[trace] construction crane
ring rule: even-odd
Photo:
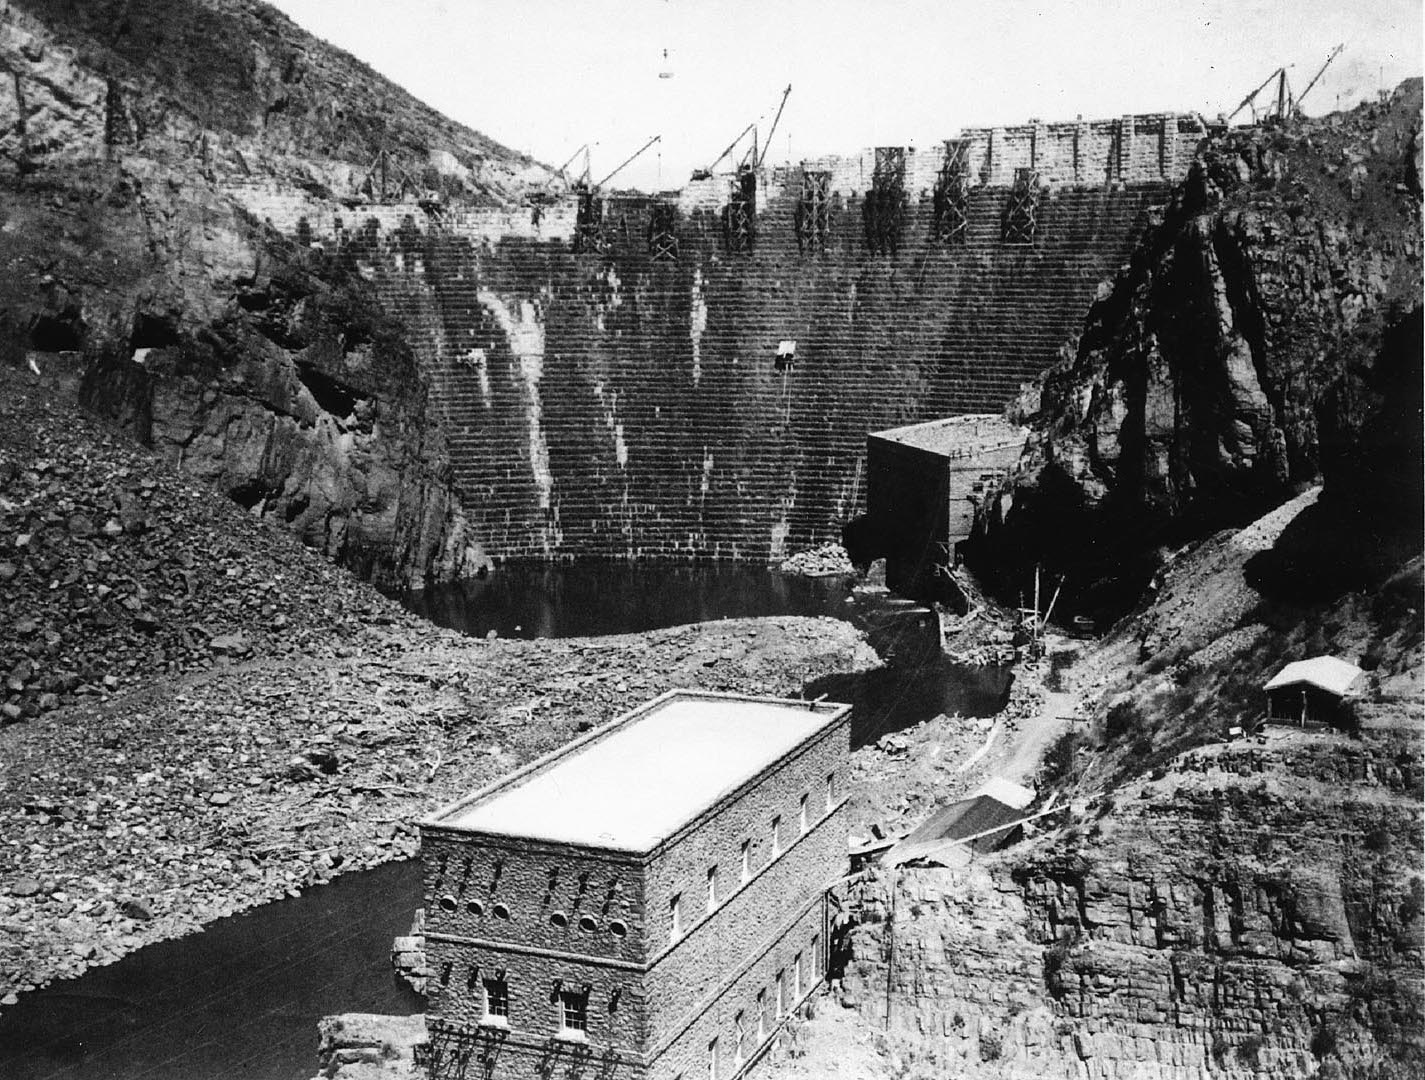
[[[587,142],[580,147],[556,170],[554,175],[563,178],[567,181],[566,169],[582,152],[585,156],[584,169],[579,181],[587,183],[590,172],[589,155],[591,144]]]
[[[744,156],[739,168],[747,167],[748,161],[759,170],[771,145],[771,141],[792,88],[790,84],[785,90],[764,148],[759,149],[759,142],[756,131],[756,121],[750,122],[706,168],[693,170],[692,180],[705,180],[711,177],[716,166],[726,159],[749,132],[753,132],[754,138],[750,153]]]
[[[763,161],[772,144],[772,140],[787,100],[793,87],[789,83],[784,92],[764,147],[756,162],[756,166],[760,170]]]
[[[1253,91],[1249,93],[1227,117],[1229,122],[1234,118],[1245,108],[1252,104],[1260,93],[1274,79],[1285,80],[1285,67],[1279,67],[1266,77]]]
[[[718,157],[713,160],[707,168],[694,170],[692,180],[705,180],[710,178],[716,166],[730,154],[738,144],[755,126],[755,121],[746,126]]]
[[[594,190],[600,189],[615,176],[639,157],[648,149],[661,140],[661,134],[652,137],[636,151],[612,171],[593,186]]]
[[[1344,49],[1346,44],[1340,43],[1333,49],[1306,87],[1296,99],[1295,107],[1299,112],[1302,102],[1329,66]]]

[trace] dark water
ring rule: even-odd
[[[151,945],[115,963],[22,997],[19,1005],[0,1012],[0,1076],[8,1080],[118,1080],[216,1080],[229,1077],[306,1079],[316,1072],[317,1021],[324,1015],[354,1011],[405,1014],[422,1011],[421,999],[395,982],[389,961],[392,937],[408,932],[413,913],[422,901],[418,863],[408,860],[344,877],[301,895],[213,923],[201,934]]]
[[[640,632],[664,627],[729,618],[786,615],[829,615],[846,618],[849,581],[842,577],[812,579],[784,575],[768,567],[740,564],[674,564],[617,562],[609,560],[548,564],[507,564],[484,578],[395,596],[405,607],[439,625],[475,636],[484,636],[493,629],[500,637],[554,638]]]
[[[148,947],[112,965],[22,997],[19,1005],[0,1011],[0,1080],[207,1080],[234,1076],[262,1080],[307,1080],[316,1070],[317,1022],[321,1016],[347,1011],[409,1014],[423,1008],[421,1000],[395,983],[388,958],[392,938],[406,932],[422,894],[417,864],[405,862],[351,874],[302,895],[219,921],[201,934]],[[999,711],[1008,695],[1008,669],[976,669],[948,663],[941,657],[935,617],[886,595],[853,594],[847,578],[792,579],[760,566],[573,563],[549,567],[505,567],[484,580],[400,597],[412,610],[443,626],[482,636],[492,628],[501,636],[548,637],[626,633],[719,618],[779,615],[834,615],[862,627],[889,667],[860,675],[830,676],[808,683],[804,692],[856,705],[852,736],[858,746],[942,712],[981,716]]]

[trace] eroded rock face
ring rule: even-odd
[[[1161,776],[1122,788],[1086,823],[994,860],[962,869],[910,869],[866,883],[856,901],[865,921],[851,933],[846,988],[878,1028],[886,1019],[907,1060],[920,1062],[921,1074],[981,1077],[1128,1077],[1176,1080],[1213,1076],[1415,1076],[1425,1055],[1421,935],[1422,879],[1409,856],[1421,841],[1416,791],[1423,775],[1419,739],[1378,732],[1363,743],[1309,736],[1263,747],[1217,747],[1185,756]]]
[[[452,123],[259,2],[151,0],[120,4],[26,0],[0,10],[0,221],[7,261],[0,285],[0,361],[55,371],[68,354],[86,366],[83,402],[261,515],[288,523],[307,542],[365,576],[407,587],[473,573],[486,561],[455,500],[443,439],[426,407],[427,377],[414,363],[406,329],[384,315],[377,295],[354,266],[283,240],[243,208],[263,201],[233,198],[236,185],[278,201],[295,189],[326,199],[357,191],[377,152],[389,149],[388,172],[410,177],[424,192],[494,202],[543,170],[475,133]],[[368,121],[378,113],[387,119],[384,132]]]
[[[424,1015],[394,1016],[375,1014],[342,1014],[323,1018],[319,1023],[319,1071],[315,1080],[416,1080],[428,1074],[415,1065],[416,1048],[427,1041]]]
[[[1136,593],[1152,569],[1151,550],[1252,518],[1320,475],[1331,447],[1359,433],[1383,340],[1419,302],[1421,256],[1417,158],[1422,84],[1411,79],[1384,103],[1289,126],[1231,133],[1212,142],[1112,288],[1103,289],[1071,357],[1049,372],[1036,392],[1018,405],[1037,429],[1017,474],[986,515],[983,557],[1015,577],[1038,561],[1072,574],[1070,603],[1117,602]],[[1096,580],[1123,585],[1116,601],[1095,595]]]

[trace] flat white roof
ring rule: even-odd
[[[681,691],[674,691],[533,764],[509,786],[503,781],[434,815],[431,824],[518,837],[635,851],[648,851],[728,793],[846,713],[850,706]]]
[[[1353,685],[1364,673],[1358,666],[1335,657],[1321,656],[1315,658],[1287,663],[1263,688],[1268,691],[1296,684],[1307,683],[1339,696],[1345,696]]]
[[[922,422],[870,433],[870,437],[949,456],[964,455],[985,449],[1024,444],[1028,430],[1007,420],[999,414],[967,414]]]

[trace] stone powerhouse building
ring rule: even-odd
[[[778,1028],[823,977],[827,937],[825,893],[846,862],[846,767],[849,751],[850,706],[674,690],[422,821],[432,1074],[436,1076],[654,1078],[731,1078],[751,1064]]]

